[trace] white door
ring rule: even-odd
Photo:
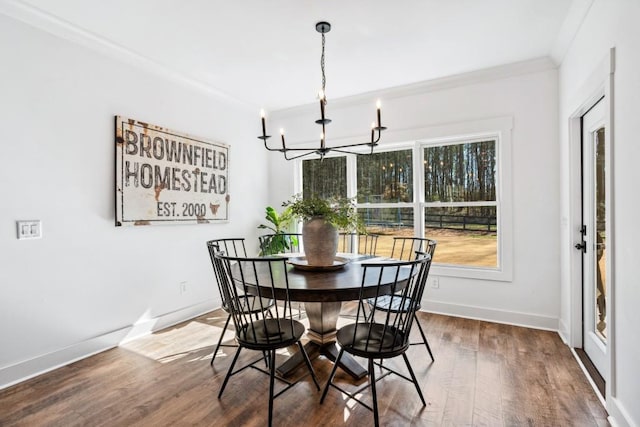
[[[583,251],[583,348],[605,381],[608,381],[607,346],[607,318],[606,295],[607,286],[605,270],[607,253],[606,246],[608,231],[606,227],[605,215],[608,208],[605,197],[605,177],[608,172],[605,168],[605,103],[601,100],[582,117],[582,193],[583,241],[576,247]]]

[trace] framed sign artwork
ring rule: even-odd
[[[116,226],[227,222],[229,218],[229,146],[116,115],[115,124],[116,172]]]

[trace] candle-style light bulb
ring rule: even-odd
[[[378,99],[376,103],[377,111],[377,126],[380,127],[381,127],[381,101]]]
[[[260,114],[261,116],[262,132],[264,138],[266,135],[266,130],[265,117],[265,113],[264,109],[261,109]]]

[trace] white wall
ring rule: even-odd
[[[640,3],[635,0],[596,0],[589,12],[561,65],[559,73],[560,91],[560,143],[563,169],[562,174],[563,195],[569,196],[568,120],[570,116],[584,99],[583,88],[611,47],[615,47],[616,64],[614,78],[613,159],[614,201],[613,224],[615,228],[613,239],[615,308],[609,307],[608,316],[615,316],[615,369],[610,377],[611,394],[607,396],[607,408],[619,425],[640,425],[640,339],[638,328],[640,324],[640,288],[638,284],[640,269],[637,258],[637,245],[640,240],[637,215],[640,206],[637,187],[640,180],[640,170],[637,163],[640,158],[640,145],[637,141],[640,89]],[[570,272],[568,268],[562,268],[562,323],[570,324],[571,309],[570,302]],[[563,259],[568,259],[574,236],[565,226],[563,230],[562,253]],[[565,197],[563,197],[562,216],[567,219],[571,214]]]
[[[557,69],[547,61],[539,60],[452,78],[412,87],[364,95],[350,100],[329,100],[326,113],[334,121],[327,127],[328,141],[361,135],[364,142],[368,137],[368,126],[374,116],[374,102],[379,95],[383,103],[383,123],[390,129],[382,136],[385,143],[401,142],[412,129],[508,116],[513,119],[512,143],[514,252],[513,280],[509,282],[440,277],[440,289],[428,288],[424,306],[428,310],[557,330],[559,313],[559,262],[558,258],[559,200],[557,145]],[[319,113],[316,104],[308,107],[272,113],[269,121],[271,129],[286,128],[290,141],[314,139],[320,133],[313,123]],[[293,193],[293,164],[285,162],[280,154],[270,154],[270,202],[277,207]]]
[[[256,148],[255,129],[259,128],[254,112],[206,94],[182,82],[172,81],[155,72],[136,65],[128,65],[0,14],[0,145],[2,149],[0,228],[0,387],[73,359],[116,344],[121,339],[200,313],[220,304],[205,244],[211,238],[245,236],[257,250],[257,224],[261,223],[266,199],[266,153]],[[226,224],[133,227],[114,227],[114,118],[117,114],[225,143],[230,144],[230,169],[231,221]],[[40,218],[44,227],[42,240],[17,241],[15,220]],[[178,283],[187,281],[188,291],[181,296]]]

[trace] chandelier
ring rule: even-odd
[[[327,146],[326,141],[326,126],[332,121],[325,116],[327,103],[326,90],[325,63],[325,34],[330,31],[331,25],[327,22],[318,22],[316,25],[316,31],[320,33],[322,37],[321,69],[322,79],[322,87],[318,94],[318,98],[320,103],[320,118],[314,122],[322,127],[320,138],[319,146],[313,147],[287,147],[285,140],[284,129],[280,129],[281,139],[281,147],[269,147],[267,141],[271,136],[266,134],[266,120],[264,110],[261,110],[261,115],[262,135],[257,138],[263,140],[265,148],[270,151],[282,152],[286,160],[291,160],[314,154],[318,155],[322,160],[328,152],[335,152],[351,154],[363,154],[362,147],[370,147],[370,151],[366,154],[372,154],[374,149],[380,140],[381,132],[387,128],[381,125],[381,104],[379,99],[376,104],[376,122],[372,123],[371,127],[370,140],[366,142],[334,146]]]

